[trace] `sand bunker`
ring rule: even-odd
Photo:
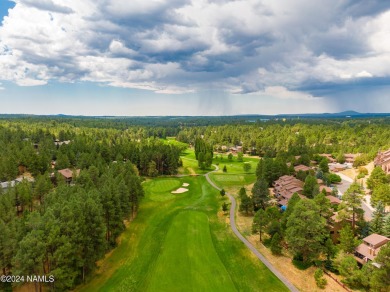
[[[188,187],[189,185],[189,183],[183,183],[182,187],[183,186],[184,187]]]
[[[171,192],[173,194],[178,194],[183,193],[188,191],[188,189],[186,188],[180,188],[176,190]]]

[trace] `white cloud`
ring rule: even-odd
[[[23,86],[43,85],[52,80],[64,82],[87,81],[96,82],[113,86],[145,89],[164,94],[187,93],[210,87],[232,92],[249,93],[253,92],[282,99],[313,99],[311,95],[297,89],[310,82],[344,82],[348,80],[381,77],[390,77],[390,44],[387,37],[390,27],[390,7],[379,1],[371,1],[367,7],[364,1],[326,1],[298,0],[294,1],[256,0],[219,1],[203,0],[161,0],[124,2],[119,0],[66,0],[15,0],[16,5],[4,20],[0,30],[0,77]]]
[[[361,78],[369,78],[374,76],[370,73],[364,70],[356,74],[356,77]]]

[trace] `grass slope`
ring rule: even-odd
[[[78,287],[77,291],[234,291],[288,291],[286,287],[237,239],[223,217],[217,215],[222,203],[220,196],[206,181],[204,177],[185,177],[180,179],[174,178],[181,183],[189,183],[188,192],[176,196],[172,199],[157,201],[152,199],[158,185],[167,186],[165,195],[169,196],[168,183],[175,189],[177,183],[167,182],[166,178],[152,180],[144,183],[146,196],[142,202],[138,215],[121,237],[119,246],[101,262],[99,270],[90,282],[85,285]]]

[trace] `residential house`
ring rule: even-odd
[[[319,156],[327,158],[329,162],[333,163],[336,162],[336,158],[335,160],[332,156],[332,154],[319,154]]]
[[[320,192],[323,192],[324,189],[326,193],[326,195],[331,195],[332,193],[332,188],[322,185],[320,185],[319,188]]]
[[[337,172],[342,171],[348,168],[347,167],[347,166],[343,164],[338,163],[332,164],[334,163],[330,164],[329,165],[329,170],[332,172]]]
[[[305,165],[299,164],[301,165],[294,166],[295,173],[296,172],[301,171],[305,172],[311,170],[311,168]]]
[[[379,252],[382,247],[387,244],[390,240],[390,238],[377,234],[372,234],[367,237],[363,239],[363,243],[358,246],[355,250],[354,254],[356,259],[360,264],[364,264],[368,262],[369,261],[374,261],[375,258]]]
[[[390,149],[388,150],[383,152],[379,152],[375,159],[374,160],[374,165],[377,166],[381,167],[386,173],[386,174],[390,174]]]
[[[19,177],[14,180],[9,181],[5,182],[0,182],[0,189],[1,187],[4,191],[20,183],[24,180],[26,180],[30,182],[34,182],[35,181],[34,178],[30,177],[26,177],[23,176]]]
[[[62,141],[61,141],[57,139],[54,141],[54,143],[56,146],[60,146],[64,144],[67,145],[71,142],[70,140]]]
[[[352,163],[352,165],[355,161],[355,158],[361,154],[344,154],[345,162],[348,163]]]
[[[341,202],[341,200],[336,197],[331,195],[327,195],[326,198],[329,199],[331,204],[334,205],[339,205]]]
[[[237,147],[230,147],[230,152],[234,154],[237,153]]]
[[[297,193],[301,198],[305,198],[306,197],[302,195],[303,191],[303,182],[299,180],[292,176],[284,175],[274,182],[274,189],[273,191],[275,196],[278,201],[279,206],[287,206],[289,200],[290,200],[294,193]]]
[[[73,174],[74,174],[72,170],[68,168],[64,169],[58,170],[58,174],[59,172],[64,178],[66,183],[70,184],[72,182],[73,178]],[[76,172],[76,176],[78,176],[80,172],[80,169],[77,169]]]

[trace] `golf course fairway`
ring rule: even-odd
[[[281,281],[260,262],[232,232],[226,220],[226,216],[220,213],[222,202],[228,202],[228,198],[222,198],[218,192],[210,186],[203,176],[194,177],[188,176],[179,178],[158,178],[144,182],[145,197],[142,201],[136,219],[130,223],[127,229],[120,237],[118,246],[99,263],[99,269],[87,283],[78,287],[76,291],[212,291],[288,291]],[[187,184],[188,192],[173,195],[170,193],[183,184]]]

